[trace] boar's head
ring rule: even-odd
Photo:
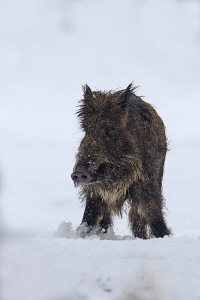
[[[126,180],[127,174],[132,174],[131,170],[134,168],[136,171],[130,181],[136,177],[138,177],[141,172],[141,168],[137,163],[137,146],[134,141],[133,132],[130,132],[128,122],[130,112],[129,111],[129,100],[134,97],[138,97],[133,92],[135,88],[130,84],[125,90],[104,92],[100,91],[91,91],[88,85],[83,86],[84,96],[80,102],[80,106],[77,113],[82,128],[85,133],[80,145],[72,177],[75,185],[82,185],[96,183],[109,185],[116,181]]]

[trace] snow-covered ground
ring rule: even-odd
[[[200,300],[200,195],[198,187],[200,178],[199,170],[200,164],[199,154],[200,144],[199,100],[200,56],[200,1],[150,0],[49,0],[1,0],[0,5],[0,99],[1,106],[0,131],[1,145],[0,149],[2,242],[1,253],[1,283],[0,300],[74,300],[78,299],[141,300]],[[145,95],[145,100],[153,104],[165,122],[171,150],[167,157],[164,180],[164,192],[167,207],[166,214],[167,220],[173,231],[173,237],[146,241],[130,238],[126,215],[122,220],[116,219],[114,228],[115,234],[111,232],[106,241],[95,236],[87,239],[78,239],[74,231],[81,221],[83,210],[70,177],[74,162],[74,156],[82,136],[75,116],[76,106],[82,94],[81,84],[87,83],[94,89],[108,89],[124,88],[132,81],[139,86],[138,95]],[[68,230],[68,238],[55,237],[54,233],[62,222],[72,223],[72,228]]]

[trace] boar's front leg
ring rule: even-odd
[[[99,211],[100,199],[96,198],[90,198],[88,197],[86,201],[86,205],[83,217],[81,224],[78,229],[78,234],[79,234],[83,237],[90,234],[90,233],[96,226],[98,221],[99,215]]]
[[[78,229],[78,234],[83,237],[87,235],[89,235],[93,233],[95,229],[97,234],[101,232],[106,233],[108,228],[111,224],[112,222],[110,213],[107,206],[103,201],[102,203],[102,199],[99,197],[94,198],[88,197],[86,201],[86,205],[83,217],[81,224]]]

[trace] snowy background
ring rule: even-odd
[[[199,119],[200,107],[200,2],[193,0],[100,0],[0,0],[0,102],[1,106],[0,129],[1,217],[2,236],[0,281],[1,285],[0,300],[76,300],[80,299],[97,300],[187,300],[200,299],[200,208],[199,175],[200,123]],[[81,221],[83,210],[70,176],[74,163],[74,156],[82,136],[75,115],[78,101],[82,95],[81,84],[89,84],[92,89],[109,89],[124,88],[132,81],[139,86],[138,95],[144,95],[146,101],[154,105],[166,126],[171,150],[167,156],[164,180],[164,193],[166,200],[166,219],[174,234],[172,238],[146,240],[130,239],[126,215],[122,220],[116,219],[114,232],[121,240],[111,233],[109,240],[101,240],[96,237],[90,239],[56,238],[52,236],[62,221],[72,222],[71,236]]]

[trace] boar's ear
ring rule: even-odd
[[[120,99],[121,99],[121,107],[124,108],[127,106],[127,102],[129,98],[133,95],[135,90],[136,90],[137,87],[134,87],[132,82],[131,85],[130,83],[126,89],[122,91]]]
[[[93,96],[92,92],[89,86],[87,84],[83,86],[82,86],[84,94],[84,98],[87,99],[88,98],[92,98]]]

